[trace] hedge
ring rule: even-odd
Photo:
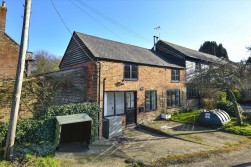
[[[33,119],[25,120],[18,120],[17,127],[16,135],[15,144],[23,147],[24,144],[32,144],[41,145],[41,143],[53,143],[55,139],[56,116],[60,116],[73,114],[84,113],[88,114],[93,120],[91,138],[91,142],[95,141],[98,137],[98,117],[99,109],[97,103],[89,103],[85,102],[87,103],[70,104],[58,106],[53,106],[46,109],[38,114],[35,115]],[[7,123],[0,123],[0,152],[3,152],[5,146],[8,127]],[[18,148],[15,150],[19,150]]]

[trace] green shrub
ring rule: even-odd
[[[242,99],[240,91],[237,89],[236,89],[232,90],[232,91],[238,103],[239,101],[240,103],[241,97]]]
[[[231,116],[235,116],[235,112],[233,103],[229,101],[223,102],[225,101],[220,101],[218,102],[217,103],[217,108],[225,111]]]
[[[38,156],[43,156],[54,155],[56,147],[53,143],[49,142],[42,142],[39,144],[35,144],[25,143],[17,145],[15,145],[14,149],[14,153],[15,157],[19,159],[23,159],[26,155],[30,154]]]
[[[0,122],[0,155],[4,150],[4,148],[6,143],[5,143],[7,135],[8,129],[8,125],[5,123]]]
[[[220,91],[219,95],[219,99],[218,100],[222,102],[226,102],[227,98],[227,93],[222,91]]]

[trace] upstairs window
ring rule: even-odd
[[[179,82],[180,80],[180,70],[178,69],[172,69],[171,72],[171,81],[175,82]]]
[[[134,64],[124,64],[124,79],[127,80],[137,80],[138,78],[138,65]]]

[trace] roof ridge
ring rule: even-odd
[[[119,44],[127,45],[140,48],[143,49],[151,51],[152,50],[144,47],[134,45],[121,42],[109,39],[104,38],[91,35],[79,32],[75,31],[75,33],[87,36],[96,38],[109,41],[116,43],[121,43]]]

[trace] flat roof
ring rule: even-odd
[[[80,114],[76,114],[61,116],[56,116],[57,121],[59,124],[60,125],[68,124],[77,123],[89,121],[93,121],[92,120],[89,116],[88,114],[84,113]]]

